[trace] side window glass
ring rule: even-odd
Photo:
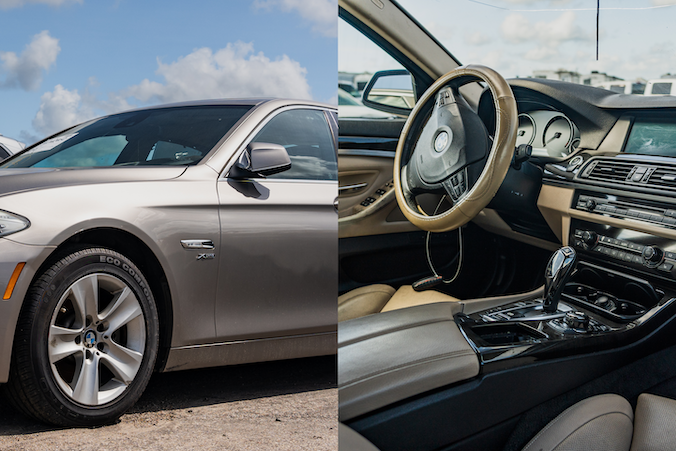
[[[282,145],[288,152],[291,162],[291,169],[269,176],[270,179],[337,180],[337,164],[336,153],[332,134],[323,111],[306,109],[295,109],[282,112],[271,119],[251,142],[262,142]]]
[[[340,18],[339,23],[338,64],[339,71],[338,76],[338,100],[339,118],[351,118],[386,119],[396,118],[393,114],[369,108],[362,103],[362,94],[374,73],[383,70],[403,69],[403,66],[367,37]],[[381,90],[380,91],[391,94],[391,90]]]

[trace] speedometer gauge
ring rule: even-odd
[[[519,120],[518,129],[516,140],[516,146],[523,144],[532,144],[535,134],[535,124],[532,118],[527,114],[522,113],[518,117]]]
[[[567,156],[570,151],[570,145],[574,136],[574,131],[572,123],[565,116],[558,116],[551,119],[545,127],[543,137],[543,145],[547,150],[548,155],[558,157]]]

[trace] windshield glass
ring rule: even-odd
[[[96,167],[149,165],[192,165],[200,161],[252,106],[202,106],[169,108],[123,113],[91,121],[68,130],[32,147],[1,165],[0,168],[16,168],[39,167],[43,168]]]
[[[673,80],[661,80],[673,77],[676,48],[672,41],[673,19],[676,12],[676,0],[601,0],[598,12],[598,58],[597,53],[597,1],[582,0],[459,0],[451,2],[439,0],[397,0],[399,4],[413,16],[463,64],[480,64],[493,68],[506,78],[542,78],[594,86],[625,94],[644,95],[667,95],[676,93],[666,85]],[[645,91],[649,82],[661,83],[655,90]]]

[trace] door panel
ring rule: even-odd
[[[336,213],[333,203],[336,196],[336,182],[319,182],[284,180],[253,180],[245,181],[221,180],[218,184],[222,238],[221,243],[218,291],[215,316],[218,341],[225,341],[327,332],[336,329],[337,257]]]

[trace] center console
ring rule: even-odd
[[[481,311],[466,310],[455,317],[469,343],[474,347],[485,369],[497,364],[499,368],[518,364],[521,359],[549,358],[607,349],[637,340],[650,329],[641,326],[657,317],[669,318],[676,312],[676,240],[624,228],[610,226],[572,218],[569,239],[570,245],[554,253],[545,272],[545,295],[523,299]],[[597,211],[601,197],[577,196],[576,207]],[[672,211],[663,207],[662,220]],[[591,199],[595,203],[591,208],[588,204]]]

